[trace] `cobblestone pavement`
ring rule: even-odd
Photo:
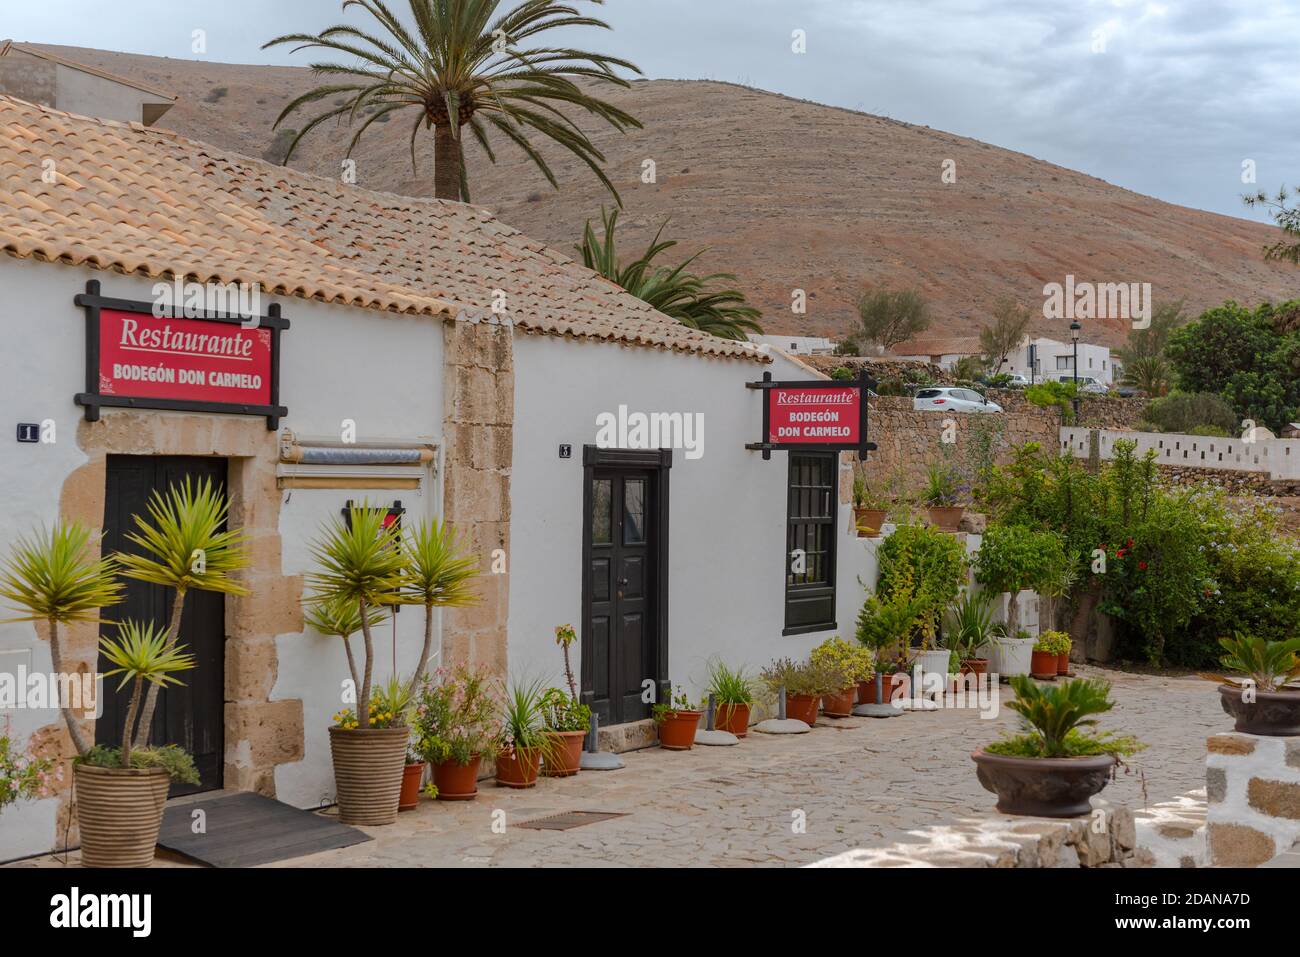
[[[440,802],[422,798],[418,809],[400,814],[396,825],[365,829],[374,841],[267,866],[700,866],[804,865],[857,847],[877,847],[911,839],[909,830],[993,815],[994,797],[979,786],[969,752],[1015,726],[1015,715],[1004,707],[998,719],[983,720],[971,709],[908,714],[887,720],[822,718],[810,734],[771,736],[751,732],[738,746],[669,752],[657,748],[624,754],[625,770],[582,773],[569,779],[544,779],[530,791],[509,790],[483,780],[474,802]],[[1102,726],[1136,735],[1149,744],[1103,793],[1107,802],[1135,809],[1171,799],[1205,784],[1205,738],[1230,726],[1211,684],[1201,679],[1128,674],[1080,667],[1081,675],[1109,677],[1117,704],[1102,720]],[[524,829],[518,823],[569,810],[617,812],[624,816],[563,831]],[[160,852],[159,865],[182,864],[175,856]],[[51,857],[25,864],[58,867]]]

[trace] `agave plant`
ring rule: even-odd
[[[116,563],[112,557],[98,557],[98,538],[76,521],[56,524],[48,530],[18,540],[0,572],[0,594],[10,606],[25,613],[12,621],[43,621],[48,623],[52,665],[55,674],[68,674],[59,626],[78,622],[99,623],[101,610],[122,601],[123,585],[115,579]],[[77,754],[84,756],[91,748],[66,702],[60,700],[60,708]]]
[[[416,167],[415,144],[421,130],[434,129],[434,182],[436,198],[469,201],[468,178],[465,171],[462,128],[467,126],[491,163],[497,162],[490,134],[515,145],[558,190],[554,173],[529,136],[538,133],[583,161],[616,198],[618,193],[601,168],[605,156],[562,108],[569,105],[594,116],[621,132],[642,126],[634,117],[574,82],[577,78],[626,88],[630,84],[615,72],[618,67],[640,74],[634,63],[607,55],[551,45],[520,47],[524,41],[566,27],[610,28],[603,21],[580,13],[574,6],[547,0],[526,0],[502,12],[502,0],[408,0],[413,31],[381,0],[345,0],[342,9],[360,8],[379,26],[373,33],[350,25],[334,25],[318,34],[290,34],[268,41],[263,48],[284,44],[342,54],[348,63],[313,62],[312,73],[339,79],[313,89],[290,101],[276,120],[276,128],[300,108],[329,99],[334,104],[302,125],[288,146],[285,163],[305,136],[328,120],[355,122],[360,115],[366,117],[348,143],[348,156],[371,125],[404,111],[415,119],[410,132],[411,167]]]
[[[132,747],[147,747],[150,726],[136,727],[137,717],[142,722],[141,704],[145,687],[160,687],[181,682],[173,676],[177,672],[192,669],[195,664],[194,656],[182,652],[183,646],[174,645],[165,631],[157,629],[153,623],[140,623],[129,619],[117,625],[117,639],[101,638],[99,648],[106,660],[115,667],[103,676],[123,675],[118,687],[119,692],[129,681],[132,685],[118,760],[122,768],[131,768]]]
[[[1300,637],[1279,641],[1271,641],[1264,638],[1236,632],[1232,638],[1221,638],[1219,643],[1225,652],[1220,664],[1231,674],[1225,676],[1208,674],[1201,677],[1241,688],[1243,682],[1232,675],[1252,680],[1257,691],[1268,692],[1300,689]]]
[[[357,718],[359,729],[369,729],[369,710],[375,653],[371,626],[374,612],[378,607],[402,603],[408,560],[402,549],[400,532],[385,523],[388,510],[363,504],[350,507],[347,521],[338,516],[323,527],[320,535],[310,548],[319,569],[306,577],[312,589],[310,602],[318,606],[336,602],[354,606],[364,642],[364,658],[357,700]]]
[[[626,264],[620,262],[615,239],[618,209],[607,211],[602,207],[603,238],[597,237],[589,221],[585,224],[583,239],[577,248],[585,265],[664,314],[687,326],[722,338],[745,341],[747,331],[761,333],[762,329],[757,320],[761,314],[758,309],[747,304],[743,293],[733,288],[713,286],[719,282],[734,282],[737,278],[728,272],[701,276],[685,271],[703,252],[697,253],[675,267],[658,266],[653,262],[658,255],[676,245],[676,241],[661,240],[665,222],[642,254]]]
[[[407,532],[403,546],[409,562],[406,572],[405,603],[423,605],[425,610],[424,637],[422,652],[408,689],[413,695],[424,676],[432,649],[434,609],[467,607],[481,600],[471,587],[479,572],[477,559],[465,553],[450,527],[432,518],[420,522]]]
[[[154,491],[147,504],[148,519],[133,515],[136,530],[125,536],[146,554],[117,553],[114,557],[124,576],[174,589],[174,594],[166,634],[169,649],[179,639],[185,599],[190,590],[202,590],[242,596],[249,592],[231,576],[248,565],[243,529],[225,530],[229,503],[221,489],[206,478],[195,485],[188,476],[179,486],[174,484],[165,492]],[[142,749],[150,727],[161,683],[149,683],[134,746]]]

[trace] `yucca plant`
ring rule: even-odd
[[[359,606],[354,600],[337,596],[319,600],[309,595],[303,602],[305,623],[321,634],[341,638],[354,688],[360,688],[361,681],[351,643],[351,637],[362,630]],[[390,614],[387,606],[378,606],[368,610],[369,624],[372,629],[383,622]]]
[[[129,619],[117,625],[117,639],[101,637],[99,648],[105,659],[115,667],[104,674],[106,678],[121,674],[118,692],[130,681],[132,686],[119,755],[121,768],[131,768],[132,746],[143,748],[148,745],[149,725],[136,729],[137,717],[142,721],[141,705],[145,688],[181,684],[173,674],[194,668],[195,661],[192,655],[183,653],[183,646],[174,645],[165,631],[156,628],[153,623],[142,623]]]
[[[1300,689],[1300,637],[1279,641],[1271,641],[1264,638],[1236,632],[1232,638],[1220,638],[1219,643],[1226,653],[1221,659],[1222,666],[1228,671],[1228,675],[1204,674],[1205,678],[1240,688],[1243,678],[1253,681],[1257,691],[1268,692]]]
[[[562,108],[575,107],[622,132],[641,125],[634,117],[574,82],[580,79],[627,88],[630,84],[614,71],[618,68],[641,73],[631,62],[607,55],[551,45],[524,47],[523,42],[565,27],[610,29],[604,21],[584,15],[574,6],[549,0],[527,0],[503,11],[503,0],[408,0],[411,28],[381,0],[344,0],[343,12],[359,7],[379,27],[371,32],[346,24],[332,26],[318,34],[290,34],[268,41],[263,48],[286,44],[344,55],[346,63],[311,63],[313,74],[339,79],[291,99],[275,122],[276,128],[298,109],[330,99],[334,104],[302,125],[285,153],[286,164],[305,135],[330,120],[353,122],[365,116],[347,146],[349,156],[369,126],[403,111],[414,120],[410,133],[411,167],[416,166],[415,143],[422,129],[434,131],[434,195],[440,199],[471,199],[464,161],[462,128],[467,126],[491,163],[497,162],[491,138],[499,137],[519,148],[557,190],[559,182],[529,135],[537,133],[582,160],[616,198],[618,193],[601,168],[606,157]]]
[[[998,633],[993,604],[993,593],[986,591],[973,592],[968,589],[948,610],[944,633],[946,648],[957,653],[960,659],[975,658],[977,649],[994,641]]]
[[[414,695],[426,671],[432,650],[434,609],[467,607],[481,600],[471,588],[479,573],[477,557],[466,554],[451,528],[434,518],[427,518],[406,531],[403,547],[408,560],[403,603],[423,605],[425,613],[423,646],[420,658],[408,689]]]
[[[325,525],[310,549],[319,569],[306,577],[312,590],[309,601],[318,605],[336,602],[354,605],[357,610],[357,619],[364,642],[364,659],[356,705],[356,713],[359,729],[369,729],[369,709],[375,652],[371,627],[373,613],[378,607],[402,603],[408,560],[402,548],[400,531],[386,525],[387,509],[370,507],[364,503],[350,507],[347,520],[337,516]]]
[[[148,519],[134,514],[135,531],[126,534],[126,539],[144,550],[145,554],[117,553],[114,557],[124,576],[175,590],[166,633],[169,649],[178,642],[186,596],[192,589],[239,595],[249,593],[232,575],[248,565],[243,529],[224,529],[228,514],[228,501],[221,489],[206,478],[196,484],[187,476],[181,485],[172,484],[166,492],[154,491],[147,504]],[[135,747],[142,748],[150,728],[161,683],[150,682],[135,738]]]
[[[115,577],[116,563],[113,557],[98,557],[98,538],[89,529],[74,521],[57,523],[49,529],[18,540],[0,572],[0,595],[10,606],[25,613],[9,621],[44,621],[48,624],[52,666],[56,674],[69,674],[64,658],[60,626],[78,622],[99,623],[101,610],[122,601],[124,587]],[[78,755],[84,755],[91,749],[66,702],[60,700],[60,709]]]
[[[1145,746],[1130,736],[1117,736],[1107,732],[1088,732],[1082,729],[1095,727],[1098,722],[1094,716],[1113,709],[1109,682],[1098,679],[1077,679],[1050,686],[1040,685],[1027,676],[1020,675],[1009,678],[1015,697],[1007,706],[1022,717],[1027,732],[990,745],[985,750],[992,753],[1012,756],[1054,758],[1104,754],[1128,755]]]

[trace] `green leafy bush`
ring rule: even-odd
[[[1209,426],[1228,436],[1236,428],[1238,420],[1231,406],[1216,394],[1175,392],[1164,397],[1153,400],[1145,410],[1145,418],[1157,431],[1175,433],[1192,433],[1194,429]]]
[[[1043,408],[1059,408],[1065,422],[1073,421],[1072,401],[1078,396],[1074,382],[1046,381],[1025,387],[1025,397],[1030,403]]]
[[[831,371],[830,377],[835,380],[851,380],[855,378],[853,371],[846,367],[842,366],[838,366]]]
[[[1018,594],[1022,589],[1036,588],[1051,578],[1067,561],[1061,536],[1052,531],[1039,531],[1020,525],[996,523],[987,528],[975,561],[975,577],[979,583],[998,593],[1009,592],[1008,622],[1015,622]]]
[[[962,537],[949,534],[927,525],[903,524],[882,542],[877,554],[879,573],[876,593],[880,602],[890,605],[897,599],[914,606],[915,616],[914,633],[926,646],[935,636],[941,614],[955,599],[966,576],[968,561]]]

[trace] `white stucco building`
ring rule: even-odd
[[[21,535],[66,519],[103,531],[105,549],[117,548],[150,493],[186,476],[211,477],[230,491],[230,521],[249,534],[248,596],[190,595],[181,634],[201,663],[160,705],[157,734],[194,752],[203,788],[253,789],[302,808],[333,800],[327,730],[348,671],[340,644],[305,628],[300,607],[313,537],[351,501],[446,519],[480,560],[482,605],[439,615],[440,660],[477,662],[503,676],[563,682],[554,626],[571,622],[578,631],[581,692],[607,725],[645,720],[644,682],[702,692],[709,658],[755,670],[777,656],[800,657],[831,634],[851,635],[866,581],[874,581],[873,548],[853,535],[847,454],[749,451],[762,430],[764,391],[745,388],[769,371],[778,382],[819,378],[795,360],[689,330],[475,206],[374,193],[274,166],[158,130],[80,117],[0,96],[0,289],[0,388],[10,438],[0,448],[0,557]],[[150,307],[175,277],[203,284],[247,283],[262,293],[252,324],[214,314],[155,320]],[[65,785],[54,797],[10,806],[0,816],[0,861],[59,845],[70,800]],[[48,673],[53,669],[44,628],[0,623],[0,670]],[[56,710],[16,708],[6,715],[15,743],[70,758],[70,739]],[[419,653],[421,614],[410,610],[380,628],[379,674],[410,672]],[[657,414],[677,432],[601,441],[603,422],[628,423],[637,413]],[[96,672],[96,625],[69,628],[71,667]],[[153,615],[166,598],[157,587],[131,583],[121,613]],[[86,735],[113,742],[123,709],[110,693],[101,716],[84,721]],[[807,573],[782,572],[796,546],[810,557]],[[203,354],[198,384],[185,382],[189,347]],[[56,176],[42,177],[42,160],[53,159]]]
[[[1045,337],[1026,338],[1024,343],[1008,357],[1007,363],[1000,371],[1016,374],[1036,380],[1068,378],[1074,375],[1074,344]],[[1078,347],[1079,377],[1090,376],[1103,385],[1113,385],[1118,379],[1111,351],[1108,346],[1080,341]],[[1031,369],[1031,345],[1035,354]]]
[[[834,353],[836,343],[828,337],[800,336],[784,336],[773,334],[749,334],[747,338],[755,344],[771,346],[790,355],[829,355]]]

